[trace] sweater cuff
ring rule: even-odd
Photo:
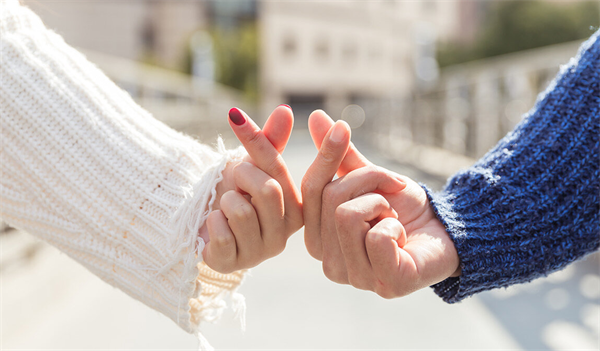
[[[465,274],[465,268],[463,264],[462,255],[457,244],[456,235],[452,235],[456,232],[455,224],[453,221],[449,221],[446,219],[455,218],[457,217],[452,211],[450,203],[447,198],[445,198],[431,191],[428,187],[423,184],[421,184],[427,195],[430,205],[433,209],[436,216],[442,223],[454,244],[460,260],[461,275],[458,277],[450,277],[438,283],[431,286],[436,294],[442,298],[445,302],[452,303],[458,302],[465,297],[464,294],[459,295],[461,280]]]
[[[453,207],[454,201],[454,195],[445,192],[435,193],[423,184],[422,186],[427,194],[428,199],[438,219],[441,221],[454,244],[460,260],[461,275],[458,277],[450,277],[438,283],[431,286],[436,294],[442,298],[446,303],[456,303],[476,293],[498,287],[497,282],[492,283],[495,279],[487,275],[492,273],[485,269],[485,264],[489,264],[491,260],[478,265],[476,261],[472,259],[472,252],[479,250],[469,242],[466,229],[467,225]],[[481,254],[489,254],[489,252],[481,252]]]
[[[180,249],[171,261],[175,265],[167,264],[164,268],[174,269],[176,274],[181,268],[183,273],[179,275],[179,281],[175,281],[175,286],[179,286],[179,292],[176,300],[187,302],[176,306],[170,306],[171,312],[167,315],[189,333],[199,334],[200,322],[213,322],[219,319],[226,307],[225,298],[230,297],[232,301],[234,311],[241,318],[243,326],[243,312],[245,305],[243,296],[236,292],[248,270],[242,270],[227,274],[218,273],[206,265],[203,261],[202,252],[205,246],[203,239],[198,234],[198,230],[205,222],[216,199],[216,186],[223,178],[222,173],[228,163],[241,160],[246,154],[244,147],[228,151],[224,147],[223,140],[218,138],[218,152],[225,157],[207,170],[199,181],[194,184],[192,191],[187,197],[171,219],[171,228],[175,238],[171,243],[171,247]],[[188,249],[195,246],[195,250]]]

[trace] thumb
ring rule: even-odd
[[[309,117],[308,123],[310,134],[317,149],[320,149],[323,141],[327,133],[334,124],[334,122],[323,110],[315,110]],[[361,154],[351,142],[348,150],[339,168],[337,173],[340,177],[356,169],[373,164],[368,159]]]
[[[306,172],[302,180],[302,195],[304,219],[305,228],[304,232],[305,242],[308,252],[317,259],[322,260],[323,254],[323,250],[321,236],[321,213],[324,188],[331,182],[348,150],[350,137],[350,128],[344,121],[338,121],[333,127],[328,130],[323,138],[317,156]]]

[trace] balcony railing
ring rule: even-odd
[[[519,122],[524,114],[532,108],[539,93],[544,90],[556,75],[561,64],[566,64],[576,53],[582,41],[577,41],[520,52],[444,68],[435,87],[426,91],[416,91],[413,96],[380,104],[374,113],[375,117],[366,123],[362,136],[370,141],[387,154],[403,162],[414,163],[435,174],[447,176],[464,167],[483,155]]]

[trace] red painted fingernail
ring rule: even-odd
[[[281,106],[285,107],[291,110],[291,107],[289,105],[285,104],[280,104],[282,105],[278,105]]]
[[[243,125],[246,121],[246,119],[242,113],[239,109],[234,107],[230,109],[228,114],[230,119],[234,124],[239,125]]]

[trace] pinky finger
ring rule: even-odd
[[[206,222],[210,240],[203,252],[204,260],[207,265],[214,270],[221,273],[230,273],[236,270],[237,258],[237,252],[235,236],[231,231],[227,219],[221,210],[215,210],[209,214]]]
[[[374,274],[377,279],[375,292],[385,298],[391,298],[405,295],[412,290],[410,287],[415,282],[409,277],[405,277],[402,273],[407,267],[401,266],[414,264],[414,262],[407,252],[400,248],[406,243],[406,233],[404,227],[397,219],[388,217],[383,219],[374,226],[366,233],[365,244],[367,252]]]

